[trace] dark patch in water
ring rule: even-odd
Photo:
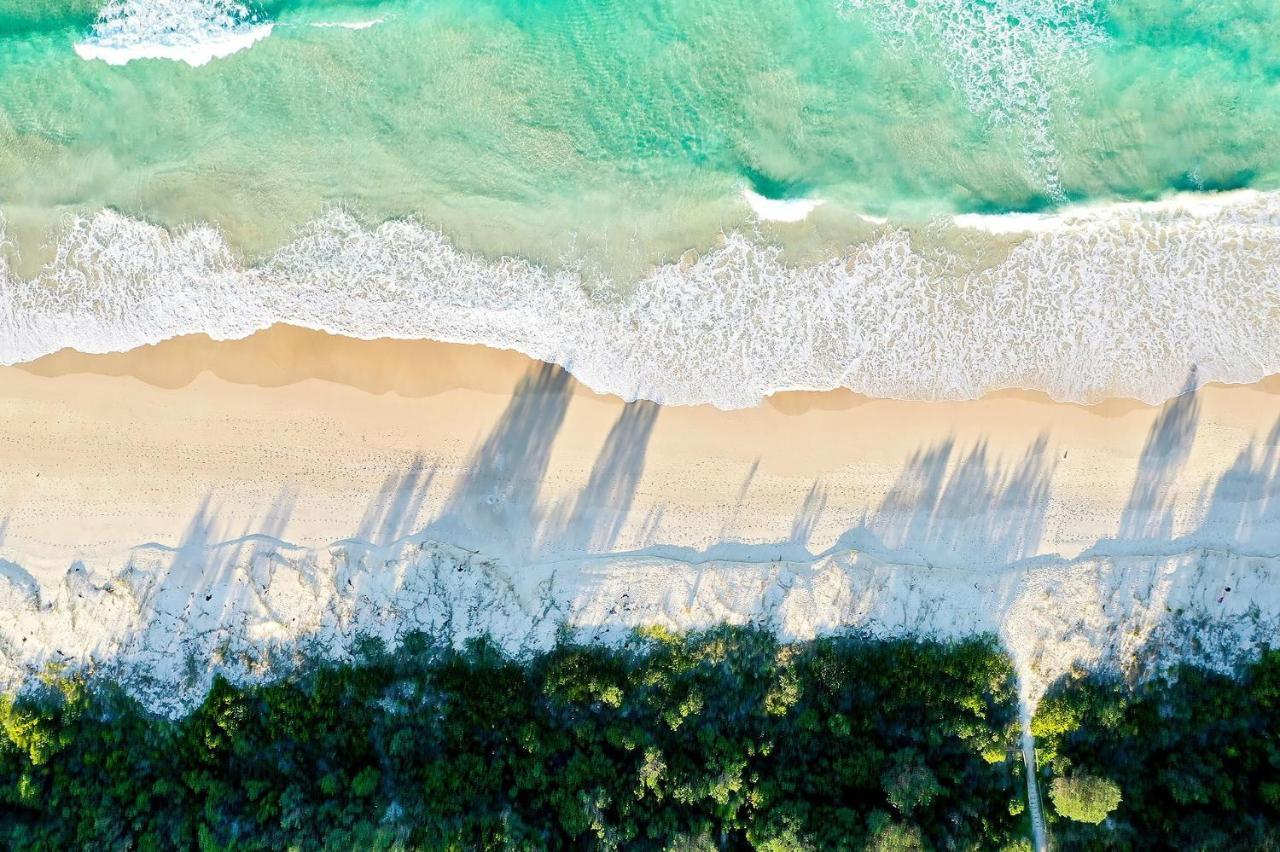
[[[779,200],[806,196],[811,187],[806,183],[799,181],[769,175],[749,166],[742,166],[741,171],[750,183],[752,191],[768,199]]]

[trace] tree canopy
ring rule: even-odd
[[[1083,773],[1071,776],[1054,778],[1050,788],[1050,797],[1057,812],[1068,819],[1095,825],[1102,822],[1120,803],[1122,797],[1118,786],[1107,779]]]
[[[1106,673],[1079,673],[1056,683],[1039,705],[1032,724],[1042,768],[1052,776],[1047,813],[1056,845],[1062,850],[1085,849],[1143,850],[1151,848],[1221,850],[1280,848],[1280,652],[1267,651],[1232,675],[1189,665],[1178,666],[1161,677],[1132,685]]]
[[[833,637],[788,646],[761,629],[725,627],[683,636],[648,630],[621,648],[563,642],[546,652],[515,660],[483,640],[455,650],[412,635],[394,653],[368,642],[354,661],[340,665],[317,662],[273,683],[240,686],[218,678],[202,704],[182,720],[155,718],[110,683],[58,674],[0,705],[0,841],[10,848],[268,849],[287,848],[686,848],[950,850],[1026,848],[1011,663],[988,637],[956,643]]]

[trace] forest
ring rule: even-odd
[[[455,649],[412,634],[392,651],[376,640],[362,640],[350,661],[309,663],[269,683],[236,685],[218,676],[200,706],[181,719],[153,715],[107,677],[51,667],[18,695],[0,696],[0,844],[22,849],[695,849],[1030,850],[1030,828],[1018,742],[1015,673],[992,637],[947,642],[840,635],[786,645],[762,628],[722,627],[681,636],[658,629],[641,630],[622,646],[580,645],[566,635],[549,651],[512,658],[484,638]],[[1059,850],[1280,849],[1280,652],[1266,651],[1231,674],[1184,664],[1138,684],[1106,671],[1078,671],[1056,683],[1040,702],[1032,723],[1050,840]]]
[[[314,662],[270,683],[240,686],[218,677],[202,703],[182,719],[153,716],[106,677],[48,669],[36,684],[0,701],[0,842],[8,848],[53,849],[686,849],[1030,850],[1024,778],[1019,754],[1014,676],[1010,661],[990,636],[949,643],[842,635],[783,645],[768,630],[723,627],[684,635],[646,629],[621,646],[581,645],[566,636],[551,650],[514,659],[482,639],[455,650],[414,634],[393,650],[368,639],[343,663]],[[1062,742],[1061,759],[1077,754]]]
[[[1280,850],[1280,652],[1267,650],[1231,674],[1182,664],[1154,679],[1131,685],[1113,674],[1080,672],[1057,683],[1039,704],[1032,726],[1049,806],[1045,810],[1053,843],[1059,850]]]

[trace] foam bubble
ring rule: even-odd
[[[151,58],[181,61],[193,66],[199,66],[248,48],[271,34],[273,25],[246,6],[234,0],[110,0],[100,13],[89,36],[74,45],[77,54],[86,60],[99,59],[111,65],[123,65],[137,59]]]
[[[779,389],[846,387],[875,397],[969,399],[1000,387],[1038,388],[1061,400],[1086,401],[1118,395],[1156,402],[1180,393],[1194,365],[1198,381],[1247,382],[1280,371],[1280,194],[1235,193],[1212,202],[1143,204],[1073,211],[1018,237],[988,235],[939,222],[926,235],[954,248],[917,251],[908,232],[891,228],[843,255],[804,266],[787,265],[781,249],[736,232],[694,261],[664,265],[629,285],[593,285],[573,270],[551,271],[513,257],[493,260],[460,251],[439,232],[405,219],[366,229],[349,213],[331,210],[258,266],[242,266],[215,228],[197,227],[172,233],[108,210],[72,221],[57,245],[57,256],[39,275],[26,280],[0,268],[0,362],[20,363],[67,346],[90,352],[114,351],[198,331],[222,339],[240,337],[279,322],[355,337],[428,338],[509,348],[562,365],[596,390],[668,402],[744,407]],[[997,264],[974,261],[1013,241]]]

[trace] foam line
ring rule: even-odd
[[[0,266],[0,363],[24,362],[67,346],[88,352],[120,351],[190,332],[235,339],[279,322],[360,338],[425,338],[506,348],[564,366],[595,390],[674,404],[711,403],[724,408],[751,406],[775,390],[847,388],[879,398],[970,399],[999,388],[1035,388],[1061,400],[1087,402],[1114,395],[1158,402],[1181,393],[1194,366],[1197,381],[1249,382],[1280,371],[1280,194],[1244,192],[1155,203],[1089,208],[1037,219],[943,221],[928,229],[945,237],[932,248],[917,250],[919,236],[888,225],[868,241],[820,262],[790,266],[780,248],[738,231],[694,261],[660,266],[638,280],[594,288],[573,269],[550,270],[516,258],[491,259],[461,251],[439,232],[411,220],[394,220],[371,229],[340,209],[316,219],[258,266],[244,267],[216,229],[204,225],[174,232],[106,210],[73,221],[57,243],[56,257],[35,277],[23,280]]]

